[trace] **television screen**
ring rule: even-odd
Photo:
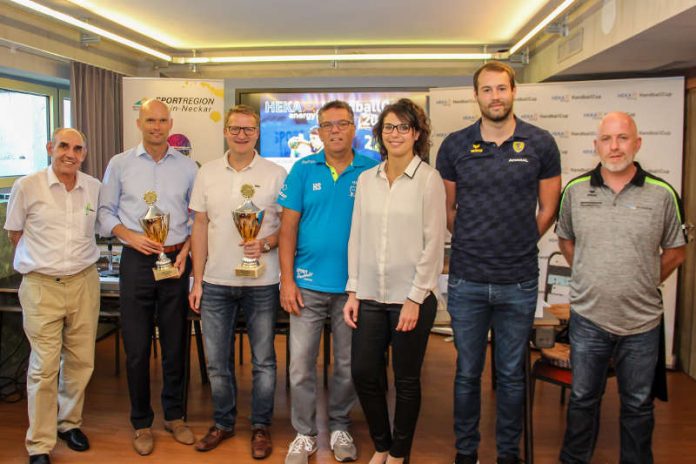
[[[427,91],[414,92],[404,91],[372,91],[370,92],[315,92],[293,93],[273,92],[242,95],[241,102],[258,107],[261,119],[259,149],[261,155],[270,159],[289,170],[297,159],[319,152],[323,146],[318,134],[317,112],[326,103],[333,100],[342,100],[349,103],[355,114],[356,134],[352,148],[357,152],[380,160],[379,154],[372,135],[372,129],[384,107],[402,98],[410,98],[427,110]]]

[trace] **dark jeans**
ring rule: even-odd
[[[191,265],[188,259],[183,277],[155,281],[152,270],[158,255],[144,255],[129,247],[124,246],[120,266],[120,297],[121,327],[125,352],[129,392],[131,404],[131,423],[135,429],[146,428],[152,425],[154,413],[151,407],[150,392],[150,357],[153,331],[156,321],[159,331],[159,341],[161,348],[161,354],[163,385],[161,395],[165,421],[183,418],[183,392],[185,357],[186,318],[188,307],[189,276]],[[167,254],[173,263],[176,258],[176,253]]]
[[[569,331],[571,348],[572,388],[567,417],[567,427],[560,459],[565,464],[590,463],[599,431],[601,399],[605,389],[610,360],[614,360],[620,398],[620,463],[633,464],[649,464],[653,462],[651,443],[654,425],[652,387],[659,349],[660,326],[641,334],[621,336],[611,334],[575,312],[571,312]]]
[[[235,328],[240,310],[244,312],[252,357],[252,372],[253,380],[251,421],[252,425],[270,426],[273,414],[276,379],[276,360],[274,346],[274,333],[279,303],[279,289],[278,284],[264,286],[246,287],[217,285],[204,282],[201,304],[201,314],[208,368],[213,400],[215,425],[220,429],[229,431],[234,429],[237,414],[236,401],[235,354]]]
[[[454,424],[457,452],[466,455],[475,454],[480,442],[479,424],[481,397],[481,375],[483,370],[489,330],[492,326],[495,333],[495,362],[497,379],[496,392],[496,442],[498,457],[519,456],[519,443],[523,425],[524,385],[524,358],[532,327],[538,294],[538,279],[512,284],[493,284],[470,282],[450,275],[448,286],[448,307],[458,356],[454,392]]]
[[[369,427],[370,435],[378,452],[389,451],[393,457],[405,457],[409,455],[420,407],[421,395],[420,374],[430,331],[433,325],[437,308],[437,299],[431,293],[420,307],[418,321],[413,331],[399,332],[395,331],[399,318],[401,305],[389,305],[367,300],[361,302],[358,318],[357,327],[353,332],[352,345],[352,375],[354,384]],[[394,372],[396,395],[393,432],[391,431],[386,397],[386,350],[391,342],[392,348],[392,363]]]

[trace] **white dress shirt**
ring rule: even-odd
[[[96,211],[98,207],[100,183],[97,179],[78,171],[75,187],[69,193],[56,176],[51,166],[45,169],[17,180],[12,189],[8,206],[6,222],[4,228],[9,231],[23,231],[15,252],[13,267],[21,274],[36,272],[53,276],[64,276],[76,274],[97,261],[100,254],[95,238]]]
[[[358,180],[348,251],[348,268],[349,276],[346,291],[355,292],[358,299],[390,304],[402,304],[407,298],[421,304],[430,292],[435,291],[443,265],[446,225],[445,192],[443,182],[438,172],[418,157],[414,158],[404,172],[390,186],[385,171],[385,162],[361,174]]]
[[[279,229],[281,208],[277,202],[278,195],[287,174],[284,168],[256,154],[250,164],[238,172],[231,167],[226,156],[210,161],[201,167],[195,180],[191,198],[190,207],[193,211],[208,213],[208,254],[204,272],[203,280],[211,284],[235,286],[259,286],[279,283],[279,267],[277,247],[261,255],[260,259],[266,266],[265,272],[257,278],[235,276],[235,268],[241,264],[243,256],[243,247],[238,244],[242,239],[234,223],[232,212],[245,201],[241,193],[241,186],[248,183],[254,186],[255,192],[252,201],[257,207],[264,210],[263,221],[257,238],[261,239],[273,234]]]

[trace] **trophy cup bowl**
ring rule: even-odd
[[[244,242],[247,243],[257,238],[264,216],[264,210],[259,209],[251,200],[251,196],[253,196],[253,187],[245,183],[242,189],[245,200],[239,207],[232,212],[235,225]],[[235,275],[241,277],[248,277],[257,278],[262,275],[265,270],[265,265],[257,259],[244,256],[240,265],[235,268]]]
[[[150,239],[164,245],[168,234],[170,217],[169,213],[164,213],[155,206],[156,196],[155,192],[147,192],[144,198],[148,205],[148,211],[139,221],[142,228],[146,236]],[[153,272],[155,280],[157,281],[169,278],[179,278],[178,268],[174,267],[171,261],[163,251],[158,256]]]

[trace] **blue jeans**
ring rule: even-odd
[[[567,417],[567,426],[560,461],[567,464],[590,463],[599,430],[601,399],[605,389],[608,368],[613,357],[617,378],[620,400],[620,463],[649,464],[653,462],[651,443],[654,424],[652,386],[659,350],[660,326],[640,334],[625,336],[611,334],[572,311],[569,325],[573,382]]]
[[[495,333],[495,361],[497,378],[496,393],[496,438],[498,457],[519,456],[519,443],[523,425],[524,385],[524,358],[532,327],[538,294],[538,279],[512,284],[497,284],[477,283],[450,276],[448,286],[448,311],[450,315],[458,357],[454,393],[454,425],[457,453],[471,455],[477,451],[480,440],[479,426],[481,397],[481,376],[484,366],[488,332],[491,326]]]
[[[237,412],[236,401],[235,356],[235,328],[240,308],[244,312],[252,356],[252,371],[253,379],[251,425],[269,426],[272,420],[276,379],[276,360],[274,346],[274,332],[279,302],[279,288],[277,284],[265,286],[244,287],[217,285],[204,282],[201,304],[201,316],[214,409],[215,426],[226,431],[234,430]]]

